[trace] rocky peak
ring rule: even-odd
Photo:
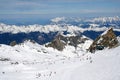
[[[75,47],[76,48],[78,44],[83,43],[87,40],[89,40],[87,38],[83,38],[83,37],[79,35],[77,36],[69,36],[57,35],[53,41],[46,45],[46,47],[52,47],[58,50],[62,51],[65,47],[66,45],[70,45]]]
[[[61,42],[61,38],[60,40],[61,36],[57,36],[53,41],[46,45],[44,46],[48,47],[52,47],[58,50],[62,51],[64,49],[65,45],[67,44],[62,41]]]
[[[98,37],[97,37],[91,45],[89,49],[90,52],[95,52],[95,50],[101,50],[105,48],[112,48],[117,46],[118,45],[118,41],[116,36],[113,31],[113,28],[111,28],[109,29],[103,33]]]

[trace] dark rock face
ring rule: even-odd
[[[17,44],[23,43],[25,40],[33,40],[38,43],[42,45],[47,43],[53,41],[53,40],[59,32],[51,32],[47,33],[37,32],[31,32],[29,33],[18,33],[14,34],[10,33],[0,33],[0,44],[5,44],[10,45],[11,42],[16,41]],[[94,31],[90,30],[92,31],[84,31],[83,33],[77,32],[77,35],[81,35],[81,34],[86,36],[94,40],[96,40],[94,39],[102,33],[104,32],[102,31],[99,32],[98,30],[98,32]],[[119,36],[120,35],[120,31],[114,31],[117,36]],[[70,34],[70,32],[64,31],[63,34],[65,35]]]
[[[16,41],[17,44],[23,43],[25,40],[33,40],[38,43],[42,45],[51,41],[52,41],[58,32],[42,33],[40,32],[31,32],[29,33],[18,33],[14,34],[10,33],[0,33],[0,44],[5,44],[10,45],[11,42]]]
[[[51,42],[47,45],[45,46],[48,47],[52,47],[58,50],[62,51],[65,47],[66,45],[70,45],[75,47],[76,48],[78,44],[83,43],[87,40],[89,39],[85,38],[82,38],[82,36],[74,36],[66,37],[61,35],[57,35],[59,36],[55,36],[57,37]]]
[[[61,51],[63,50],[66,44],[63,42],[58,38],[54,39],[50,44],[46,45],[46,47],[52,47]]]
[[[114,33],[112,28],[109,29],[109,30],[105,32],[94,40],[94,41],[91,45],[89,49],[90,52],[95,52],[95,50],[103,50],[105,48],[112,48],[118,46],[118,41],[116,35]]]
[[[10,44],[10,46],[15,46],[17,44],[16,41],[12,41]]]

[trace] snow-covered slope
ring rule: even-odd
[[[119,80],[120,78],[120,68],[119,70],[120,64],[120,45],[119,47],[108,50],[108,49],[102,51],[98,51],[94,54],[89,53],[81,50],[79,49],[75,50],[74,47],[70,46],[68,46],[63,50],[65,51],[58,51],[52,48],[47,48],[36,43],[32,43],[28,41],[18,45],[17,45],[13,47],[1,44],[0,47],[0,80],[99,80]],[[86,42],[86,43],[84,46],[87,46],[87,43],[89,43],[90,42]]]
[[[81,65],[79,66],[71,72],[70,76],[71,76],[69,80],[119,80],[120,78],[120,68],[119,70],[120,64],[120,55],[119,50],[120,52],[120,47],[117,48],[109,50],[99,51],[101,52],[96,52],[95,55],[92,55],[92,63],[90,64],[91,63],[86,63],[81,66]]]
[[[10,46],[2,44],[0,44],[0,80],[120,80],[120,68],[119,70],[120,64],[120,46],[110,49],[106,49],[101,51],[97,51],[93,54],[86,51],[90,46],[92,42],[92,40],[86,40],[85,42],[78,45],[77,44],[77,48],[74,47],[70,45],[66,45],[64,49],[61,51],[56,50],[51,47],[45,47],[45,45],[40,45],[36,43],[30,41],[26,41],[23,43],[14,46]],[[64,17],[60,18],[60,17],[53,19],[52,19],[53,25],[52,23],[47,25],[40,25],[34,24],[36,25],[20,26],[12,25],[0,24],[0,33],[1,37],[0,38],[3,40],[7,40],[3,37],[3,33],[5,33],[5,37],[6,37],[6,32],[8,36],[9,35],[20,33],[27,34],[29,35],[30,32],[37,32],[44,33],[57,32],[62,34],[65,37],[69,36],[67,37],[75,36],[77,32],[81,35],[81,32],[90,31],[104,31],[108,29],[108,27],[103,25],[102,26],[98,23],[96,22],[101,22],[106,25],[106,23],[112,24],[115,20],[115,25],[119,28],[114,28],[114,31],[120,31],[120,29],[116,22],[119,22],[119,17],[113,18],[102,18],[90,19],[90,21],[86,20],[84,22],[81,18],[74,21],[80,24],[85,25],[78,22],[89,23],[86,25],[88,26],[83,28],[79,26],[64,23],[58,23],[64,21],[68,22],[66,21],[68,20]],[[47,35],[40,34],[36,34],[30,33],[33,35],[39,35],[36,37],[42,40]],[[118,39],[120,43],[120,39],[119,36],[117,39]],[[74,20],[73,18],[70,19]],[[50,33],[52,34],[54,34],[54,33]],[[94,34],[91,35],[94,36]],[[64,34],[61,33],[66,33]]]

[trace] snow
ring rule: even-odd
[[[106,34],[107,34],[107,32],[112,28],[107,29],[109,30],[104,31],[101,35],[102,36]]]
[[[84,51],[79,48],[75,49],[74,47],[70,46],[66,46],[66,48],[62,51],[57,51],[57,50],[50,47],[48,48],[44,47],[44,45],[40,45],[36,43],[32,43],[29,41],[25,41],[24,43],[17,45],[13,47],[6,45],[1,44],[0,47],[0,80],[120,80],[120,68],[119,70],[120,64],[120,46],[119,46],[115,48],[102,50],[103,51],[97,51],[93,54]],[[86,41],[86,42],[83,46],[84,48],[90,46],[87,44],[90,44],[90,41]],[[3,59],[10,59],[7,61],[1,61],[1,57]]]
[[[117,39],[119,42],[120,44],[120,36],[118,36]]]
[[[89,48],[93,41],[91,40],[86,40],[85,43],[77,45],[79,46],[77,47],[84,51],[86,51],[88,48],[89,50]]]
[[[51,19],[52,22],[57,23],[61,21],[64,21],[65,19],[65,17],[58,17]]]
[[[119,70],[120,64],[120,46],[110,49],[106,49],[101,51],[97,51],[93,54],[86,51],[92,43],[94,41],[90,40],[86,40],[85,43],[79,44],[76,49],[74,46],[66,45],[63,51],[59,51],[50,47],[45,47],[45,45],[40,45],[36,43],[33,43],[29,41],[25,41],[25,42],[18,45],[13,46],[3,45],[5,44],[0,44],[0,80],[120,80],[120,68]],[[105,26],[100,27],[100,25],[94,22],[101,22],[106,23],[104,22],[120,21],[120,17],[102,17],[98,18],[94,18],[87,22],[91,22],[89,27],[87,28],[82,28],[77,26],[66,24],[59,24],[39,25],[37,24],[24,26],[8,25],[1,23],[0,24],[0,33],[2,33],[9,32],[14,34],[22,32],[26,33],[38,31],[39,32],[49,33],[50,32],[55,32],[59,31],[59,33],[66,37],[75,36],[75,32],[82,32],[91,30],[96,31],[105,31],[102,35],[106,34],[108,30],[106,29],[109,29]],[[66,21],[67,22],[65,17],[58,17],[51,20],[54,23],[58,23],[62,21]],[[71,18],[73,21],[78,22],[82,21],[82,19],[77,19]],[[63,31],[71,32],[69,33],[71,34],[63,35]],[[120,28],[116,29],[114,28],[115,31],[120,31]],[[120,43],[120,37],[117,37],[117,38]],[[97,42],[99,43],[102,39],[102,38]],[[87,38],[84,35],[83,38]]]
[[[89,23],[90,27],[96,28],[94,27],[99,27],[99,25],[97,24],[90,24]]]
[[[0,33],[4,33],[9,32],[14,34],[22,32],[24,33],[35,32],[35,31],[40,32],[48,33],[51,32],[55,32],[60,31],[58,32],[66,31],[72,33],[76,32],[77,31],[81,32],[93,30],[94,31],[104,31],[108,29],[106,26],[101,27],[97,27],[100,25],[96,24],[90,24],[90,27],[86,28],[82,28],[78,26],[65,24],[64,25],[60,24],[62,25],[58,24],[56,24],[42,25],[34,24],[36,25],[31,25],[23,26],[25,25],[21,26],[13,25],[8,25],[1,23],[0,24]],[[120,31],[120,29],[118,28],[119,29],[115,28],[114,27],[114,31]]]
[[[100,44],[103,39],[101,36],[100,38],[97,42],[97,44]]]
[[[105,31],[100,35],[102,36],[106,34],[108,34],[106,33],[110,30],[109,29]]]
[[[12,25],[0,24],[0,31],[1,33],[10,32],[14,34],[16,33],[25,32],[23,33],[35,32],[35,31],[47,33],[51,32],[64,31],[72,32],[77,31],[82,31],[82,29],[76,26],[68,25],[66,25],[63,27],[59,25],[46,25],[42,26],[44,25],[40,25],[34,24],[36,25],[21,26]]]
[[[62,22],[63,23],[76,22],[83,23],[81,22],[86,22],[90,23],[91,27],[93,23],[93,25],[94,26],[95,25],[96,26],[100,26],[98,24],[94,24],[95,23],[102,23],[103,24],[108,22],[109,23],[115,23],[120,22],[120,17],[118,16],[113,16],[109,17],[100,17],[86,18],[81,18],[77,17],[79,18],[71,17],[57,17],[50,20],[54,23],[57,23]],[[92,23],[92,24],[91,25],[91,23]]]
[[[119,16],[114,16],[116,17],[100,17],[92,19],[91,22],[104,22],[102,23],[108,22],[112,23],[112,21],[120,21],[120,20]]]

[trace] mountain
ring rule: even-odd
[[[99,80],[120,80],[120,34],[119,17],[99,18],[82,19],[76,18],[67,19],[64,17],[62,18],[58,17],[60,18],[52,19],[52,23],[45,25],[28,25],[24,26],[24,25],[19,26],[13,25],[9,25],[1,23],[0,26],[0,80]],[[94,51],[94,54],[90,53]]]
[[[2,23],[0,23],[0,44],[5,44],[9,45],[10,43],[14,41],[18,44],[24,42],[26,40],[32,40],[42,45],[52,41],[56,37],[58,33],[63,32],[65,35],[79,32],[83,35],[90,38],[91,39],[96,40],[94,39],[106,30],[111,27],[112,27],[117,37],[118,36],[120,35],[120,27],[119,22],[120,24],[120,19],[117,15],[117,17],[104,17],[88,18],[75,18],[59,17],[52,19],[51,18],[51,23],[44,25],[40,25],[36,24],[32,25],[19,25],[21,26],[15,25],[10,25]]]
[[[63,22],[67,23],[74,22],[81,22],[82,23],[87,22],[100,23],[108,23],[106,22],[110,23],[117,22],[115,24],[120,21],[120,17],[119,16],[115,16],[113,17],[100,17],[86,18],[81,18],[67,17],[58,17],[51,19],[51,22],[55,23],[59,23]]]
[[[59,51],[50,47],[45,47],[44,45],[40,45],[36,43],[33,43],[29,41],[25,41],[24,43],[18,45],[12,46],[1,44],[0,45],[0,79],[3,80],[50,80],[48,79],[55,80],[97,80],[99,77],[99,80],[118,80],[120,79],[119,75],[120,71],[119,66],[120,68],[120,46],[117,47],[112,49],[107,49],[100,51],[96,51],[95,54],[92,54],[88,52],[85,52],[80,49],[75,50],[74,47],[70,46],[65,46],[69,48],[65,48],[63,51]]]
[[[75,47],[75,49],[77,49],[78,45],[85,44],[86,41],[91,41],[92,42],[92,40],[90,40],[90,39],[82,35],[79,34],[79,35],[75,35],[74,36],[72,35],[71,36],[69,35],[69,36],[66,36],[66,35],[60,35],[61,34],[57,35],[54,40],[47,44],[46,47],[52,47],[56,49],[62,51],[66,46],[72,46]],[[89,45],[89,44],[88,44]],[[89,46],[88,46],[89,47]]]
[[[21,43],[26,40],[33,40],[38,43],[41,44],[45,44],[52,41],[58,33],[63,32],[65,35],[75,33],[80,32],[80,34],[85,35],[85,36],[90,38],[93,39],[93,40],[103,32],[109,28],[103,28],[105,27],[100,28],[96,27],[97,28],[81,28],[76,26],[68,25],[60,26],[62,25],[48,25],[42,26],[44,25],[39,25],[23,26],[7,25],[3,24],[5,25],[2,24],[0,28],[0,44],[5,44],[9,45],[12,41],[16,41],[17,44]],[[114,31],[117,36],[119,36],[120,34],[120,29],[118,29],[114,28]]]
[[[42,45],[48,42],[49,42],[54,39],[54,38],[57,33],[57,32],[44,33],[36,32],[32,32],[28,33],[18,33],[14,34],[10,33],[1,33],[0,36],[0,44],[5,44],[9,45],[11,42],[16,41],[17,44],[24,42],[26,40],[32,40]]]
[[[21,26],[13,25],[9,25],[2,23],[0,23],[0,33],[5,33],[9,32],[14,34],[17,33],[24,32],[22,33],[36,32],[40,32],[47,33],[51,32],[64,31],[71,31],[78,30],[82,32],[89,30],[98,31],[103,31],[109,28],[109,27],[113,27],[116,31],[120,31],[119,28],[120,30],[120,19],[117,15],[117,17],[106,17],[90,18],[91,19],[87,18],[83,19],[77,18],[70,18],[60,17],[50,20],[53,21],[49,24],[43,25],[33,24],[35,25],[19,25]],[[77,22],[76,24],[74,23]]]
[[[108,24],[116,24],[120,25],[119,21],[120,23],[120,18],[117,16],[113,17],[102,17],[94,18],[91,20],[89,21],[95,23]]]
[[[95,17],[91,18],[76,18],[68,17],[70,18],[64,17],[57,17],[53,19],[51,19],[51,22],[54,24],[68,24],[78,26],[83,28],[94,27],[104,27],[102,26],[109,27],[114,26],[114,28],[120,28],[119,25],[120,27],[120,17],[118,16],[114,16],[116,17],[97,17],[93,18]]]
[[[113,28],[111,28],[107,30],[95,39],[91,45],[89,49],[91,51],[89,52],[94,52],[96,50],[101,50],[105,48],[113,48],[119,45],[117,44],[119,43],[116,36],[113,31]]]
[[[0,76],[0,80],[98,80],[96,79],[103,80],[118,80],[120,79],[119,75],[120,71],[119,66],[120,68],[120,37],[120,33],[118,28],[112,28],[108,29],[107,27],[95,27],[96,25],[94,27],[80,28],[82,27],[66,24],[58,24],[54,23],[56,24],[42,25],[37,25],[21,26],[11,25],[1,24],[0,27]],[[90,53],[94,51],[95,46],[96,50],[93,55]],[[89,38],[96,38],[94,41]],[[88,36],[92,36],[93,37],[88,37]],[[10,44],[11,45],[6,45],[6,44]],[[97,38],[95,37],[100,36]]]

